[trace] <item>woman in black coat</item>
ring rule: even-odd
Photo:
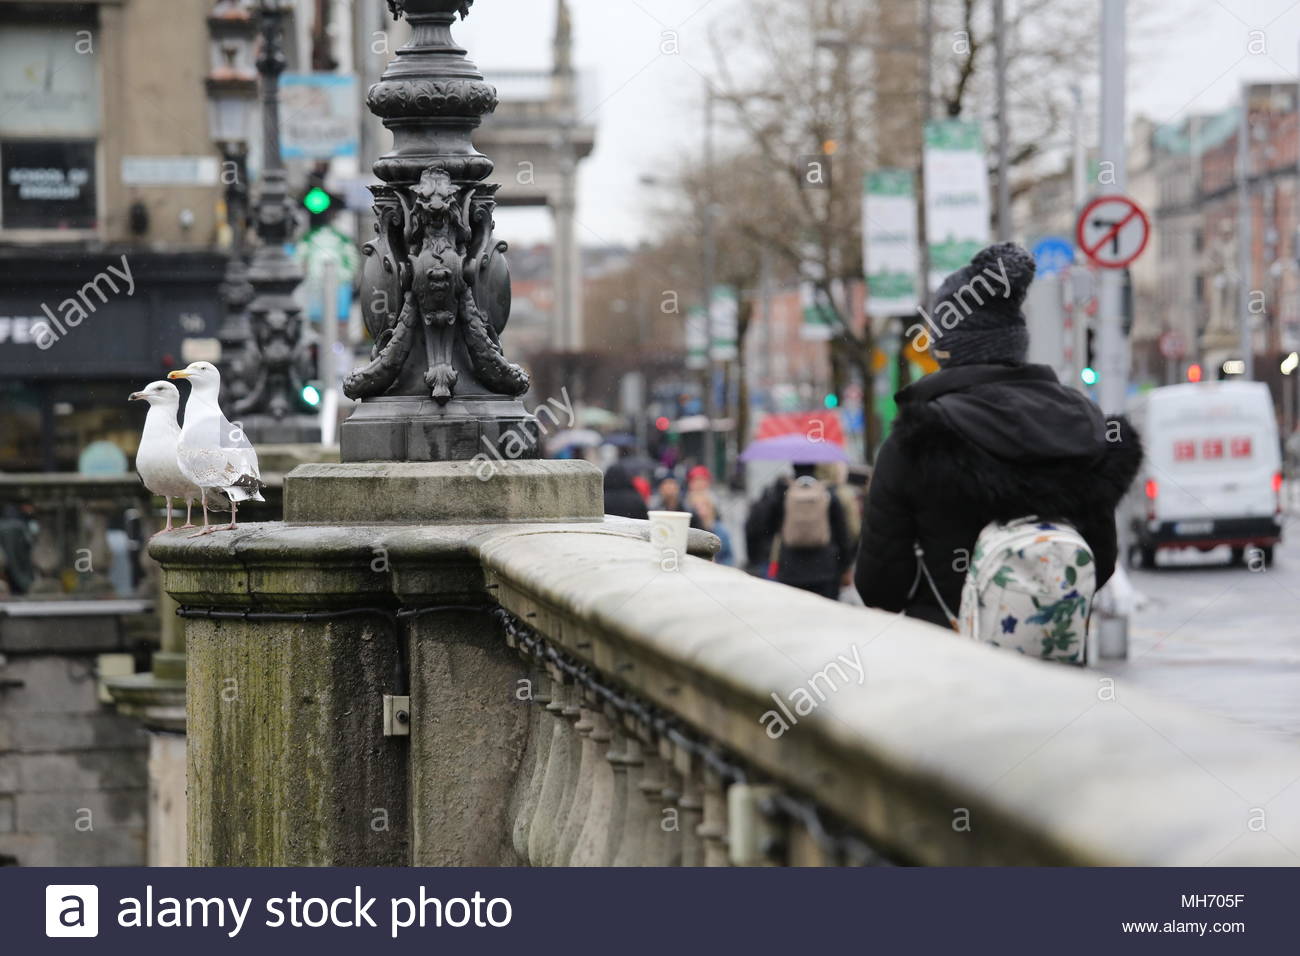
[[[1009,243],[986,248],[940,287],[933,313],[940,323],[913,326],[914,338],[925,337],[942,369],[901,390],[893,431],[876,456],[855,575],[856,588],[867,605],[944,624],[948,623],[924,578],[908,600],[917,574],[915,543],[921,544],[926,565],[950,611],[957,613],[966,570],[978,535],[987,523],[1031,516],[1070,523],[1079,531],[1094,552],[1098,589],[1112,576],[1117,557],[1114,511],[1138,471],[1143,456],[1139,436],[1123,416],[1106,416],[1085,396],[1060,384],[1050,367],[1024,363],[1029,340],[1021,307],[1034,273],[1034,260],[1022,248]]]
[[[631,518],[647,519],[648,515],[646,505],[640,494],[635,488],[627,471],[622,465],[614,463],[604,473],[604,509],[606,514]]]

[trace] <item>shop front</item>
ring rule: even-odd
[[[80,453],[92,441],[105,440],[117,445],[129,459],[134,454],[145,410],[128,404],[127,395],[196,357],[211,358],[220,314],[218,291],[225,259],[213,253],[164,253],[124,248],[90,251],[46,247],[0,250],[0,471],[75,471]]]

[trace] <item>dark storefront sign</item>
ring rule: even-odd
[[[224,258],[210,253],[163,254],[129,250],[94,254],[48,246],[29,250],[0,249],[0,471],[74,470],[87,443],[108,440],[130,457],[139,438],[144,411],[126,396],[183,364],[186,340],[211,340],[221,315],[217,290],[224,268]]]
[[[19,256],[0,254],[0,377],[25,380],[118,379],[147,382],[182,364],[183,339],[215,336],[221,312],[217,291],[224,267],[224,258],[211,254],[165,254],[142,252],[79,254],[48,249]]]
[[[96,222],[95,142],[82,140],[9,140],[0,143],[0,223],[6,229],[94,229]]]

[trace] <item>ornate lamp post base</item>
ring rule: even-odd
[[[494,395],[450,399],[444,406],[431,398],[397,396],[366,399],[340,427],[340,459],[345,462],[376,461],[462,461],[481,455],[493,460],[520,460],[540,457],[540,432],[538,423],[520,400]]]
[[[369,363],[348,375],[343,391],[360,404],[339,431],[342,461],[464,461],[480,455],[509,459],[540,457],[538,425],[519,400],[530,384],[527,373],[506,358],[499,339],[510,313],[510,280],[503,243],[494,236],[495,185],[483,182],[492,173],[492,162],[473,147],[471,133],[497,104],[496,92],[450,35],[455,16],[469,12],[469,0],[389,0],[393,15],[407,17],[413,33],[367,96],[368,106],[394,134],[394,149],[373,164],[382,185],[373,186],[376,238],[364,244],[359,297],[364,321],[374,343]]]

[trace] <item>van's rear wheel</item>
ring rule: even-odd
[[[1156,568],[1156,548],[1149,546],[1140,546],[1139,551],[1140,567],[1151,569]]]
[[[1238,566],[1244,564],[1246,551],[1245,547],[1232,547],[1230,562],[1232,566]]]

